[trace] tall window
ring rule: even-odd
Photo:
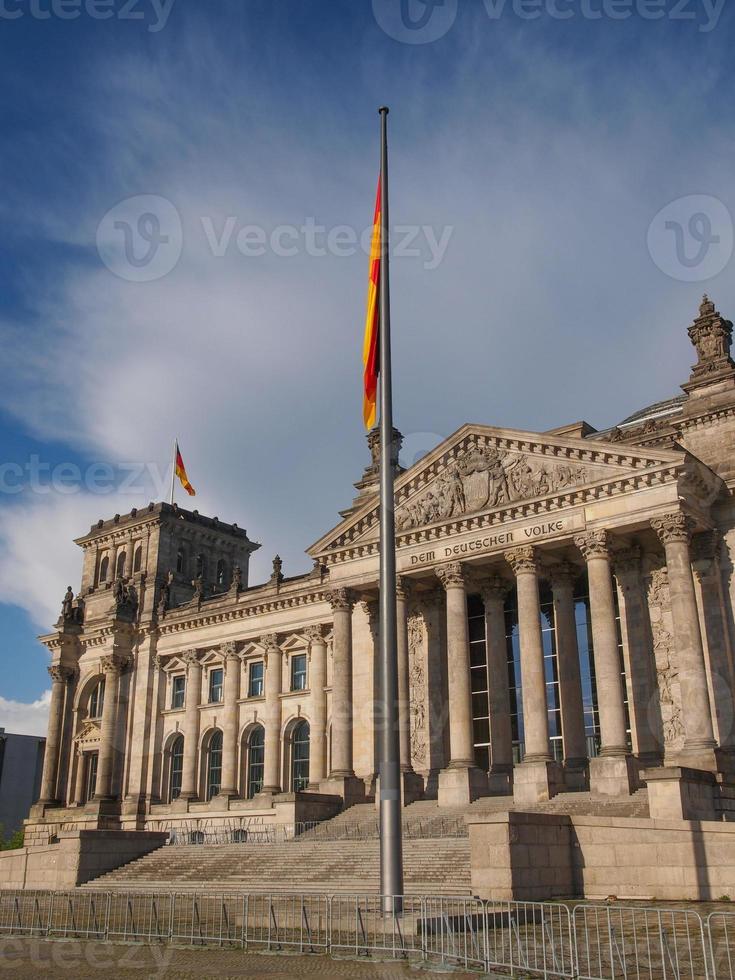
[[[305,690],[306,686],[306,654],[296,654],[291,659],[291,690],[296,691]]]
[[[109,570],[109,558],[106,554],[101,560],[98,579],[99,583],[103,583],[107,581]]]
[[[562,761],[564,756],[563,747],[562,725],[555,624],[552,592],[547,586],[541,586],[540,596],[542,638],[546,687],[549,734],[552,753],[557,761]]]
[[[122,550],[118,555],[116,563],[116,577],[123,577],[125,572],[126,552]]]
[[[223,586],[225,585],[226,577],[226,565],[224,559],[219,559],[217,563],[216,579],[218,585]]]
[[[218,730],[212,735],[209,747],[207,771],[207,785],[206,796],[208,801],[219,793],[221,786],[222,762],[222,732]]]
[[[292,744],[291,782],[293,791],[303,790],[307,788],[309,780],[310,727],[307,721],[303,720],[298,722],[293,731]]]
[[[473,734],[475,753],[475,761],[478,767],[486,772],[490,767],[489,687],[486,648],[485,621],[484,604],[478,596],[468,596],[468,621],[470,644],[470,672],[472,699],[473,725]]]
[[[247,798],[251,799],[262,789],[264,776],[264,747],[265,735],[264,730],[260,725],[252,730],[248,740],[247,757]]]
[[[222,701],[223,695],[223,668],[215,668],[210,671],[209,678],[209,703],[218,703]]]
[[[250,663],[249,671],[248,697],[260,697],[263,695],[264,683],[264,661]]]
[[[178,735],[175,739],[171,747],[170,756],[170,788],[169,797],[172,802],[180,796],[182,783],[184,751],[184,735]]]
[[[135,549],[134,553],[133,570],[134,573],[137,573],[141,571],[142,563],[142,545],[138,544]]]
[[[204,555],[200,554],[196,556],[196,577],[203,577],[205,573],[205,560]]]
[[[92,800],[96,791],[97,765],[98,761],[98,752],[85,754],[86,760],[86,768],[85,795],[86,801]]]
[[[176,675],[172,679],[171,709],[179,709],[184,707],[185,699],[185,675]]]
[[[90,696],[89,707],[89,717],[95,719],[101,717],[103,709],[105,682],[102,678],[94,687]]]
[[[183,573],[185,565],[184,552],[180,548],[177,552],[176,561],[176,571],[179,573]]]

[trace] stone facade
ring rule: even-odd
[[[400,730],[405,803],[422,795],[456,807],[486,795],[513,794],[519,803],[543,802],[561,791],[591,789],[607,795],[631,794],[657,769],[706,774],[712,817],[722,815],[733,772],[733,611],[735,604],[735,367],[730,357],[731,327],[706,297],[690,333],[698,358],[682,395],[600,433],[584,422],[541,434],[467,424],[408,470],[396,469]],[[162,503],[99,523],[77,541],[84,553],[81,591],[67,593],[56,631],[42,638],[52,656],[51,708],[41,796],[27,825],[29,841],[44,845],[62,828],[155,831],[181,825],[237,826],[319,819],[376,793],[379,680],[377,665],[378,523],[377,442],[371,437],[372,458],[340,523],[309,548],[313,571],[289,578],[277,557],[269,582],[249,585],[248,557],[259,546],[237,527]]]

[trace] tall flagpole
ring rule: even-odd
[[[379,111],[381,118],[381,254],[379,288],[380,466],[380,589],[379,622],[380,660],[382,680],[383,715],[380,736],[380,884],[384,914],[402,911],[402,901],[393,897],[403,896],[403,867],[401,805],[399,759],[399,724],[398,701],[395,536],[391,357],[390,326],[389,249],[389,218],[387,120],[389,109],[383,106]]]
[[[170,490],[170,503],[173,507],[174,502],[175,480],[176,463],[177,453],[177,440],[174,439],[172,461],[172,468]]]

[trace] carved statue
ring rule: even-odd
[[[282,568],[283,564],[282,560],[277,553],[272,562],[272,568],[271,583],[275,584],[279,584],[283,581],[284,577],[282,573]]]
[[[122,576],[117,576],[113,583],[112,589],[113,601],[118,606],[122,605],[124,601],[125,589],[125,583]]]
[[[708,375],[715,371],[731,369],[735,366],[730,356],[733,326],[731,322],[724,319],[716,309],[714,303],[705,294],[699,311],[699,315],[687,332],[697,352],[698,362],[693,369],[691,380],[695,381],[703,375]]]
[[[236,592],[242,591],[242,571],[239,564],[234,564],[233,571],[231,589]]]
[[[161,583],[158,603],[157,608],[157,612],[159,616],[163,616],[170,605],[171,588],[174,577],[173,572],[169,570]]]
[[[74,610],[73,606],[74,598],[72,587],[68,585],[62,604],[62,618],[64,622],[72,622],[74,619]]]

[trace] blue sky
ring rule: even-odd
[[[0,389],[0,727],[45,731],[46,655],[34,638],[55,620],[66,584],[78,585],[81,554],[71,541],[95,521],[164,495],[170,443],[178,435],[201,511],[238,523],[261,543],[252,580],[263,580],[277,551],[290,575],[309,567],[303,550],[334,524],[367,460],[360,418],[360,349],[367,261],[356,241],[371,221],[377,165],[377,105],[390,104],[392,221],[403,248],[393,258],[396,412],[408,463],[467,421],[542,430],[584,417],[600,429],[677,390],[693,361],[686,330],[706,289],[726,316],[735,313],[732,249],[734,117],[732,72],[733,10],[713,0],[461,0],[438,5],[402,0],[180,0],[95,3],[91,0],[5,0],[0,5],[1,83],[0,322],[3,350]],[[122,227],[139,236],[132,254],[123,250]],[[687,263],[675,249],[673,224],[682,228]]]

